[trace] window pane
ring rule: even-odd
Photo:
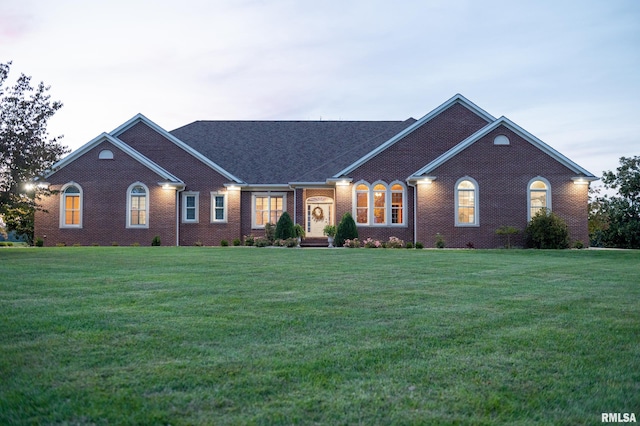
[[[224,210],[219,208],[216,208],[215,213],[215,220],[224,220]]]
[[[215,199],[215,207],[218,208],[223,208],[224,206],[224,196],[216,196]]]
[[[188,208],[186,212],[186,219],[189,220],[195,220],[196,217],[195,212],[196,214],[195,208]]]
[[[393,190],[391,191],[403,191],[403,187],[399,184],[394,184],[391,189]]]
[[[385,186],[381,184],[377,184],[376,186],[375,184],[374,191],[386,191],[386,187]]]
[[[458,189],[475,189],[473,183],[467,180],[460,182],[458,186]]]
[[[357,196],[357,207],[362,208],[362,207],[366,208],[368,203],[368,194],[364,193],[358,193]]]
[[[131,193],[134,194],[146,194],[146,193],[145,189],[141,186],[136,186],[132,189]]]
[[[474,207],[460,207],[459,210],[459,215],[458,219],[460,223],[468,223],[466,224],[474,223]]]
[[[71,187],[66,188],[64,192],[66,193],[64,194],[79,194],[80,192],[80,191],[77,187],[73,186],[69,186]]]
[[[366,185],[362,184],[359,184],[356,189],[358,191],[367,191],[367,193],[369,189]]]
[[[547,187],[545,183],[541,181],[534,181],[531,185],[530,189],[546,189]]]
[[[394,192],[392,195],[392,224],[403,224],[403,194]],[[393,185],[396,187],[401,185]]]
[[[186,199],[186,206],[187,208],[191,208],[195,207],[195,201],[196,197],[194,196],[187,196]]]

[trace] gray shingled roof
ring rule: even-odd
[[[291,182],[322,182],[342,170],[416,121],[412,118],[404,121],[197,121],[169,132],[232,174],[250,184],[285,184]]]

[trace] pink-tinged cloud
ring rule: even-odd
[[[9,42],[13,40],[18,40],[28,33],[30,28],[30,24],[32,21],[32,17],[25,14],[20,15],[16,14],[8,14],[0,12],[0,40]]]

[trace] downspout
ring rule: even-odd
[[[180,246],[179,242],[180,220],[180,214],[179,194],[186,188],[182,187],[184,188],[178,189],[176,191],[176,247]]]
[[[417,185],[412,185],[414,189],[414,193],[413,202],[414,206],[413,207],[413,222],[414,222],[413,226],[414,230],[413,229],[414,237],[414,246],[417,241],[417,189]]]

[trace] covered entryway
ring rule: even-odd
[[[323,237],[323,230],[326,225],[334,225],[334,201],[332,198],[323,196],[314,196],[306,199],[305,206],[306,238],[318,238]]]

